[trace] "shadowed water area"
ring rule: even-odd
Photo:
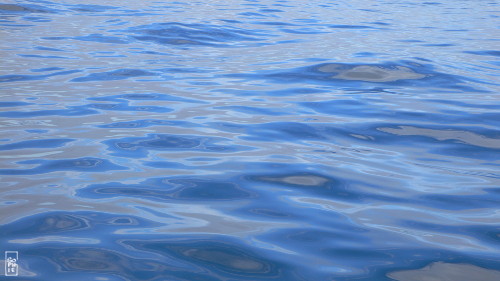
[[[0,251],[18,251],[19,277],[11,280],[240,280],[493,281],[500,280],[500,200],[499,3],[487,0],[395,1],[260,0],[214,1],[86,1],[68,0],[54,1],[2,0],[0,8]]]

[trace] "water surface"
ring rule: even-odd
[[[497,209],[500,204],[500,129],[498,24],[499,6],[495,1],[442,0],[437,2],[410,1],[276,1],[117,1],[25,1],[4,0],[0,5],[1,60],[0,73],[0,251],[19,251],[19,280],[456,280],[500,280],[500,216]]]

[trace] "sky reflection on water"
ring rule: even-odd
[[[429,279],[490,281],[500,279],[498,255],[500,235],[498,158],[500,146],[498,55],[495,3],[490,1],[315,1],[117,1],[3,1],[0,6],[2,64],[0,68],[0,222],[0,249],[19,251],[19,275],[26,280],[386,280],[408,281]]]

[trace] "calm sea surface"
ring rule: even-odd
[[[19,1],[1,0],[0,15],[0,251],[18,251],[18,278],[4,277],[4,262],[0,263],[1,280],[67,280],[202,280],[301,280],[500,281],[500,2],[492,0],[392,0],[370,1],[246,0],[162,1],[101,0]]]

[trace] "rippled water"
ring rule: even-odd
[[[458,280],[466,281],[500,280],[500,156],[499,2],[491,0],[383,1],[354,0],[348,1],[265,0],[243,1],[110,1],[3,1],[0,5],[1,91],[0,186],[0,250],[19,251],[19,280]]]

